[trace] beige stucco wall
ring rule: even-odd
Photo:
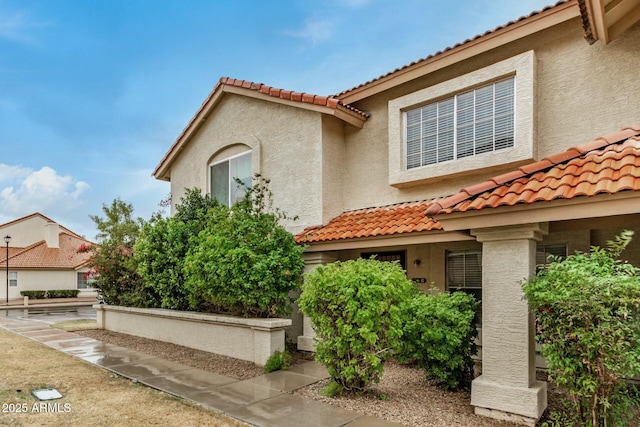
[[[26,247],[40,241],[45,240],[45,229],[48,222],[39,216],[35,216],[25,221],[21,221],[13,224],[8,225],[2,228],[0,237],[3,238],[7,235],[11,235],[10,247]],[[0,240],[0,245],[5,246],[6,244],[4,240]]]
[[[640,79],[636,78],[640,63],[637,47],[640,43],[640,23],[609,44],[597,43],[591,46],[584,40],[579,19],[574,19],[394,88],[355,103],[355,107],[372,114],[361,130],[330,116],[304,109],[233,94],[225,93],[194,137],[172,164],[171,175],[173,202],[177,203],[185,188],[197,187],[208,190],[208,163],[227,146],[254,147],[254,171],[272,180],[275,205],[292,215],[298,215],[300,219],[289,227],[294,233],[308,226],[324,224],[343,211],[449,195],[498,174],[512,170],[513,165],[496,167],[469,174],[449,176],[445,179],[401,188],[389,185],[389,101],[456,78],[530,51],[534,53],[534,138],[537,149],[534,158],[542,158],[635,123],[640,106]]]
[[[77,271],[35,270],[13,270],[9,265],[9,271],[18,273],[18,287],[9,287],[9,299],[21,298],[20,291],[30,290],[77,289]],[[0,295],[4,296],[6,287],[6,270],[0,271],[0,281],[1,287]]]
[[[640,109],[640,81],[637,77],[637,71],[640,67],[640,56],[636,53],[640,42],[640,24],[635,26],[609,45],[596,44],[591,46],[584,40],[580,22],[576,19],[491,51],[483,55],[441,70],[354,104],[359,109],[372,113],[363,129],[345,128],[346,140],[344,179],[344,206],[345,210],[437,197],[452,194],[463,188],[512,169],[497,167],[483,172],[462,177],[456,176],[441,181],[404,188],[396,188],[389,185],[388,146],[388,101],[454,78],[530,50],[535,51],[535,96],[536,110],[535,133],[538,146],[538,158],[561,152],[570,147],[588,142],[601,135],[614,132],[639,120],[637,113]]]
[[[336,118],[328,116],[322,116],[322,179],[322,224],[326,224],[330,220],[340,214],[344,211],[344,186],[345,151],[344,132],[345,124]]]
[[[327,121],[323,123],[321,114],[301,109],[225,93],[214,111],[174,162],[171,171],[172,204],[178,203],[186,188],[199,188],[208,191],[208,165],[215,158],[221,161],[220,151],[237,144],[252,148],[253,172],[271,180],[274,205],[299,219],[288,227],[294,232],[308,226],[322,223],[323,210],[322,192],[323,126],[327,131],[324,138],[327,142],[326,155],[333,159],[340,157],[341,130],[338,124]],[[333,178],[326,182],[327,191],[334,187],[339,178]],[[333,216],[334,209],[327,212]],[[336,206],[340,203],[333,201]]]

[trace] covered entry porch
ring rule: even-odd
[[[426,291],[432,287],[438,290],[464,290],[479,295],[482,300],[482,373],[472,384],[472,404],[478,414],[534,425],[546,407],[546,384],[536,380],[536,366],[543,366],[543,361],[536,357],[534,321],[522,292],[522,282],[544,267],[548,254],[565,255],[580,251],[587,252],[591,246],[603,246],[624,228],[636,231],[636,239],[623,255],[634,265],[640,265],[640,179],[636,178],[640,162],[639,130],[629,128],[496,177],[443,199],[401,204],[348,212],[336,218],[325,226],[304,230],[297,239],[310,245],[307,252],[307,268],[312,269],[317,264],[349,259],[375,252],[403,252],[407,275]],[[298,347],[305,349],[313,343],[308,322]]]

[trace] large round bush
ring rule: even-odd
[[[295,239],[279,222],[284,214],[269,211],[267,180],[255,183],[247,192],[245,199],[230,208],[219,206],[210,210],[207,225],[194,240],[185,259],[186,286],[192,305],[197,307],[208,306],[211,310],[249,317],[275,317],[290,314],[292,293],[300,289],[301,274],[304,264],[301,256],[304,248],[296,244]]]
[[[299,303],[301,309],[312,321],[318,337],[316,359],[326,366],[333,381],[334,388],[355,392],[363,390],[368,383],[378,381],[382,374],[384,361],[390,357],[394,349],[399,348],[403,324],[401,305],[416,292],[414,284],[406,278],[405,273],[397,263],[380,262],[373,259],[359,259],[316,267],[313,271],[306,275]]]

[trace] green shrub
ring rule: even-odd
[[[63,289],[61,290],[47,290],[46,293],[46,298],[74,298],[78,296],[79,292],[79,290],[75,289]]]
[[[571,419],[578,418],[578,426],[617,426],[625,424],[638,406],[639,402],[636,392],[621,379],[634,377],[640,373],[640,269],[616,259],[631,240],[632,232],[622,232],[605,250],[594,246],[589,254],[578,253],[563,260],[557,259],[545,270],[524,284],[524,293],[532,309],[536,315],[538,338],[542,343],[541,352],[547,361],[550,379],[566,391],[569,397],[567,404]]]
[[[185,195],[175,207],[175,216],[166,219],[160,215],[155,215],[142,226],[141,232],[134,249],[134,257],[138,273],[142,278],[145,284],[145,289],[152,289],[151,296],[157,297],[153,303],[155,307],[178,310],[186,310],[190,309],[188,294],[185,284],[184,261],[188,251],[194,240],[206,225],[209,209],[218,206],[216,200],[196,189],[187,189]]]
[[[43,291],[37,290],[34,290],[30,291],[22,291],[19,293],[23,296],[27,296],[31,299],[44,299],[46,296],[46,291],[42,290]]]
[[[394,349],[399,348],[402,335],[402,312],[399,306],[418,292],[397,263],[380,262],[373,259],[359,259],[319,266],[306,275],[299,303],[301,309],[311,320],[318,337],[316,359],[326,366],[334,384],[329,387],[332,394],[344,390],[351,392],[360,392],[371,382],[378,382],[383,372],[383,364],[393,353]]]
[[[434,295],[422,294],[408,301],[404,308],[404,327],[402,359],[414,362],[425,371],[427,378],[438,380],[445,389],[454,389],[469,387],[474,377],[474,362],[472,357],[477,351],[475,341],[477,334],[474,319],[478,303],[473,296],[462,292],[442,293]]]
[[[294,236],[280,224],[280,220],[287,218],[285,214],[271,208],[268,181],[256,176],[253,187],[246,189],[246,198],[230,208],[221,205],[210,210],[206,226],[192,242],[184,262],[185,282],[192,308],[208,306],[213,310],[244,316],[270,317],[286,315],[291,312],[291,292],[299,290],[301,274],[304,264],[301,256],[304,248],[296,244]]]
[[[286,351],[282,352],[276,350],[273,355],[268,359],[264,367],[264,372],[267,373],[285,369],[290,366],[292,357],[290,353]]]

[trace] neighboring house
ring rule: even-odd
[[[92,245],[90,241],[53,221],[40,213],[35,213],[0,225],[0,237],[10,236],[8,266],[9,264],[9,299],[23,298],[19,292],[29,290],[80,289],[80,297],[96,296],[97,294],[91,287],[87,274],[89,268],[87,264],[90,253],[78,253],[78,248],[82,245]],[[0,249],[0,276],[4,285],[0,287],[0,301],[6,301],[6,273],[7,267],[6,242],[2,240],[4,247]]]
[[[376,254],[387,260],[398,260],[422,289],[463,290],[482,299],[482,375],[472,383],[472,404],[480,414],[532,424],[546,408],[546,383],[536,381],[534,332],[531,314],[521,292],[521,281],[543,267],[549,254],[565,255],[605,243],[626,227],[640,232],[640,125],[640,39],[640,6],[637,0],[565,0],[333,96],[325,97],[284,90],[241,80],[222,78],[156,168],[154,177],[171,182],[172,203],[178,203],[186,188],[201,188],[227,204],[236,200],[233,176],[247,181],[255,172],[271,179],[275,205],[300,220],[286,225],[306,247],[306,266]],[[301,349],[313,349],[313,332],[306,320],[298,344]],[[624,255],[635,265],[640,265],[640,233]]]

